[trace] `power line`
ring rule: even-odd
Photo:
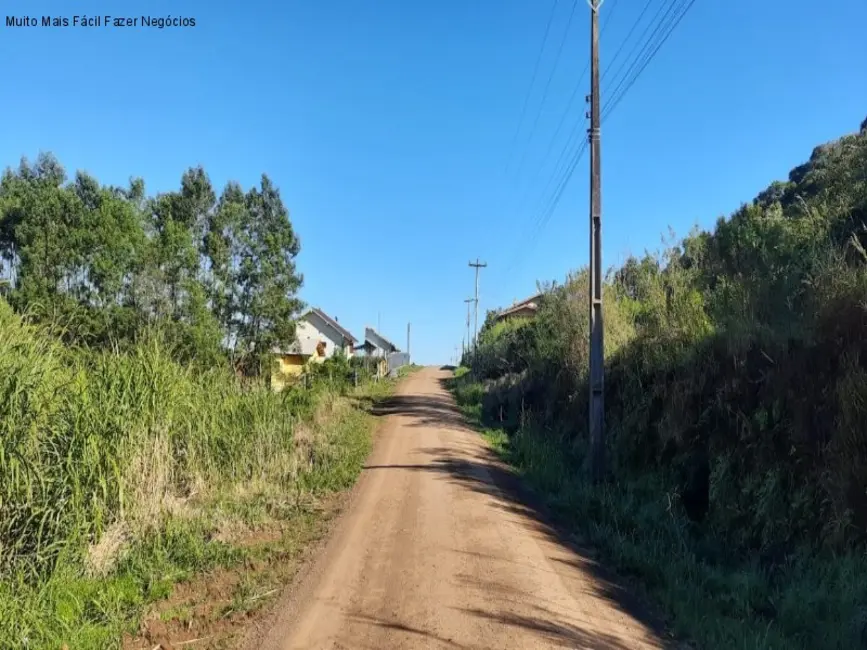
[[[638,55],[633,60],[633,55],[639,47],[643,48],[650,39],[644,40],[649,31],[661,22],[660,16],[665,8],[667,0],[662,0],[656,12],[645,27],[643,31],[633,45],[626,58],[619,66],[614,74],[615,81],[610,83],[615,83],[618,78],[622,81],[629,73],[630,69],[635,65],[635,61],[640,57],[640,50]],[[641,18],[649,7],[651,2],[648,3],[638,20],[634,25],[634,29],[639,24]],[[613,61],[603,75],[603,82],[613,66]],[[671,0],[669,7],[669,11],[671,7],[677,0]],[[628,39],[625,39],[622,47],[626,45]],[[619,50],[615,57],[619,57]],[[621,77],[621,74],[625,69],[626,71]]]
[[[653,60],[661,48],[696,2],[696,0],[689,0],[682,11],[673,18],[667,31],[663,36],[631,78],[624,89],[606,109],[602,117],[604,121],[616,108],[643,72]]]
[[[565,173],[561,175],[559,184],[556,191],[549,200],[548,205],[537,221],[537,232],[544,228],[556,208],[577,165],[587,148],[587,140],[574,156]],[[619,95],[606,114],[610,114],[637,78],[650,62],[696,0],[684,0],[687,5],[680,14],[676,14],[668,23],[668,29],[645,58],[627,85]],[[662,23],[661,21],[648,41],[650,41],[657,32]],[[561,161],[569,147],[569,143],[561,154]],[[581,123],[579,122],[572,134],[573,137]],[[672,6],[662,20],[665,20]],[[677,0],[673,0],[673,6]]]
[[[619,57],[629,40],[653,2],[653,0],[648,0],[639,16],[633,24],[611,61],[608,65],[603,73],[602,78],[603,81]]]
[[[555,165],[555,171],[549,179],[542,193],[542,197],[533,213],[537,215],[529,228],[519,242],[508,269],[512,270],[520,259],[522,252],[526,254],[531,249],[542,229],[546,226],[551,214],[556,206],[575,167],[586,149],[587,144],[586,140],[569,163],[569,152],[576,148],[584,120],[579,120],[574,126],[561,152]],[[526,245],[526,242],[529,237],[530,243]],[[550,188],[554,191],[549,193]]]
[[[693,5],[696,0],[685,0],[678,10],[667,23],[665,22],[678,0],[672,0],[671,5],[645,44],[635,62],[627,70],[627,74],[622,78],[626,80],[628,73],[632,75],[627,84],[616,97],[613,103],[603,115],[603,119],[612,112],[656,54]],[[558,204],[578,163],[587,149],[587,141],[585,141],[570,163],[565,173],[561,175],[559,185],[537,221],[537,228],[531,240],[534,242],[537,235],[546,226]],[[664,23],[667,29],[657,41],[648,48]],[[649,1],[632,30],[640,21],[650,4]],[[654,18],[658,17],[662,8],[661,6]],[[649,25],[642,36],[649,31]],[[567,148],[561,154],[561,161]],[[573,136],[576,134],[573,128]]]
[[[572,8],[569,16],[568,21],[559,45],[554,64],[552,68],[543,91],[542,97],[536,117],[531,128],[530,134],[518,167],[517,176],[520,176],[528,152],[547,98],[551,83],[558,67],[562,53],[576,10],[578,4],[577,0],[573,0]]]
[[[523,104],[518,124],[510,148],[510,152],[507,161],[507,169],[511,161],[517,141],[524,119],[530,96],[537,77],[541,60],[548,38],[550,30],[559,0],[554,0],[545,30],[541,47],[537,56],[530,84],[526,93]]]
[[[581,89],[584,78],[589,70],[590,62],[588,61],[577,82],[568,100],[566,107],[561,116],[561,118],[549,142],[540,164],[535,167],[536,171],[520,204],[519,211],[522,209],[529,195],[531,189],[534,185],[544,165],[544,163],[548,158],[572,108],[576,96]],[[605,17],[602,27],[602,34],[604,35],[617,4],[617,0],[611,0],[610,8]],[[566,149],[564,148],[554,169],[559,168],[564,156]],[[573,141],[576,128],[575,127],[567,140],[567,144]],[[580,127],[580,120],[577,126]]]
[[[558,187],[556,191],[553,195],[539,222],[534,239],[543,231],[553,214],[577,166],[587,149],[588,145],[586,139],[580,148],[573,157],[571,162],[562,176]]]
[[[549,206],[542,210],[536,221],[536,227],[542,227],[546,223],[544,215],[547,215],[551,203],[556,201],[555,197],[558,195],[560,185],[562,185],[566,177],[570,174],[569,170],[572,164],[570,163],[569,152],[575,149],[581,132],[582,122],[578,122],[573,129],[569,139],[561,152],[556,166],[557,170],[546,185],[543,195],[548,197],[547,199],[543,198],[539,205],[540,208],[545,205]],[[583,153],[584,144],[577,155],[573,153],[573,162],[576,155],[580,157]],[[553,194],[548,193],[549,188],[554,188]]]
[[[602,33],[603,35],[609,23],[617,5],[617,0],[611,0],[607,12],[605,19],[602,24]]]
[[[542,196],[549,196],[540,203],[541,210],[534,222],[534,226],[531,230],[529,241],[523,248],[525,253],[530,250],[541,232],[546,226],[553,214],[577,166],[587,149],[588,143],[587,139],[569,161],[568,152],[574,148],[576,139],[579,135],[583,120],[579,120],[575,125],[561,152],[555,165],[555,172],[546,185]],[[648,0],[640,15],[633,25],[617,52],[615,59],[619,56],[629,39],[640,23],[653,1]],[[568,103],[571,105],[590,66],[589,60]],[[568,107],[549,145],[549,152],[563,123],[568,112]],[[508,268],[512,268],[517,264],[521,249],[519,248],[514,260]],[[607,14],[603,29],[607,28],[614,5],[612,1],[612,11]],[[554,189],[553,193],[549,195],[549,190],[552,186],[552,180]],[[642,35],[642,39],[648,30],[649,26]],[[660,14],[658,10],[654,19]]]
[[[630,61],[625,61],[618,70],[615,88],[610,94],[611,99],[608,104],[614,104],[622,94],[626,86],[630,85],[638,70],[643,68],[648,60],[651,53],[655,52],[670,32],[688,0],[672,0],[666,6],[665,2],[660,6],[651,22],[647,26],[630,53]],[[638,49],[637,55],[632,59],[631,55]],[[619,74],[625,65],[626,69],[622,75]],[[645,39],[645,37],[652,28],[652,32]]]
[[[627,85],[616,99],[614,103],[603,116],[603,118],[609,114],[623,98],[628,90],[634,83],[677,26],[696,0],[685,0],[686,6],[680,14],[675,13],[674,17],[668,22],[668,29],[660,39],[650,53],[640,65]],[[577,165],[587,148],[587,141],[585,140],[582,146],[573,158],[565,174],[562,175],[558,188],[539,222],[540,229],[544,228],[554,211]],[[671,6],[666,14],[648,41],[652,39],[670,12]],[[676,4],[677,0],[672,0],[672,5]],[[573,129],[573,137],[576,129]],[[563,156],[561,152],[561,160]]]
[[[579,142],[583,121],[578,121],[573,127],[560,153],[554,166],[554,172],[549,178],[543,190],[541,199],[537,205],[537,209],[533,212],[538,212],[550,197],[549,190],[557,187],[557,179],[562,177],[562,175],[569,165],[569,153],[575,150]]]
[[[646,28],[642,36],[633,48],[631,53],[635,51],[636,47],[640,47],[637,55],[629,61],[623,64],[627,66],[625,72],[619,79],[615,88],[609,95],[616,97],[626,81],[640,65],[647,53],[654,45],[660,31],[667,22],[673,11],[677,5],[678,0],[671,0],[667,6],[665,13],[657,20],[662,10],[666,5],[661,5],[654,18]],[[654,29],[646,39],[643,38],[652,27]]]
[[[683,0],[678,7],[678,0],[672,0],[667,4],[663,2],[630,51],[629,55],[615,74],[617,85],[611,94],[613,98],[601,115],[602,122],[613,112],[671,35],[697,0]],[[528,242],[522,247],[524,254],[531,249],[553,215],[578,164],[587,150],[589,141],[585,140],[569,161],[567,152],[572,149],[582,123],[580,120],[574,127],[555,165],[556,171],[546,185],[543,196],[549,196],[538,205],[543,207],[534,222]],[[612,63],[617,59],[652,4],[653,0],[648,1],[613,58]],[[568,112],[568,107],[546,154],[546,158]],[[517,255],[508,268],[513,269],[519,259]],[[580,86],[580,81],[570,99],[570,105]],[[555,191],[549,195],[548,191],[554,181]],[[638,55],[630,61],[631,56],[638,49]],[[586,67],[581,77],[582,81],[587,71]],[[625,67],[625,72],[622,76],[618,75]]]
[[[508,268],[510,270],[514,269],[518,262],[522,260],[521,251],[525,254],[532,250],[536,243],[540,234],[545,228],[553,215],[578,164],[587,150],[589,141],[585,140],[582,145],[574,155],[561,176],[555,191],[548,200],[546,206],[540,213],[535,222],[536,226],[532,230],[528,241],[523,247],[519,249]]]

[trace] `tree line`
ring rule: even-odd
[[[183,172],[178,190],[148,196],[142,178],[132,178],[126,188],[104,185],[86,172],[78,171],[71,181],[61,163],[51,154],[40,154],[34,164],[23,158],[17,169],[7,169],[0,180],[0,276],[8,301],[17,310],[37,320],[54,324],[66,342],[98,346],[129,346],[147,331],[158,331],[181,359],[211,364],[228,359],[245,372],[259,372],[264,354],[273,346],[293,340],[294,319],[302,305],[297,295],[304,279],[295,266],[300,244],[277,186],[263,173],[259,185],[245,190],[236,182],[227,182],[219,196],[201,165]]]

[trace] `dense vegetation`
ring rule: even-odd
[[[791,171],[787,182],[776,182],[709,232],[697,231],[658,255],[645,255],[609,272],[605,287],[606,375],[605,393],[609,482],[594,488],[582,477],[587,433],[587,280],[584,271],[547,290],[535,319],[495,324],[492,316],[485,323],[476,355],[464,361],[474,371],[457,381],[458,398],[487,425],[500,448],[550,500],[553,508],[591,538],[625,573],[634,574],[668,611],[675,629],[708,647],[867,648],[867,308],[867,120],[859,132],[815,149],[809,161]]]
[[[271,346],[293,340],[301,277],[294,264],[300,247],[279,193],[267,176],[247,192],[230,182],[218,198],[201,167],[186,171],[179,190],[147,198],[142,181],[132,180],[128,188],[106,187],[80,171],[70,183],[56,159],[44,154],[35,162],[6,172],[0,181],[0,395],[0,648],[102,648],[118,646],[123,633],[135,634],[145,606],[170,594],[173,584],[204,570],[235,565],[253,553],[244,540],[246,532],[265,525],[281,532],[275,548],[295,545],[323,519],[317,505],[327,493],[347,487],[357,475],[368,449],[371,420],[354,398],[386,393],[388,382],[368,383],[365,368],[338,357],[309,369],[304,382],[278,394],[268,388],[264,364]]]
[[[370,420],[342,396],[355,391],[348,362],[338,359],[317,366],[306,385],[276,393],[260,382],[240,378],[223,365],[208,369],[178,363],[159,333],[124,352],[65,347],[44,327],[26,323],[0,299],[0,647],[111,647],[125,630],[133,632],[144,604],[169,593],[172,583],[208,566],[236,562],[244,555],[222,531],[244,529],[263,511],[288,522],[311,507],[310,496],[349,486],[357,474],[368,450]]]
[[[218,197],[202,167],[188,169],[182,176],[180,190],[147,197],[142,179],[131,179],[128,188],[108,187],[82,171],[69,183],[62,165],[49,154],[41,154],[34,165],[23,159],[17,170],[7,170],[0,181],[0,276],[8,283],[8,300],[18,311],[27,311],[30,317],[61,325],[65,340],[95,346],[129,345],[146,329],[160,327],[179,355],[211,365],[228,354],[237,365],[254,372],[271,345],[293,340],[293,317],[301,306],[296,296],[302,280],[294,264],[300,246],[277,188],[265,174],[260,185],[245,192],[237,183],[229,182]]]

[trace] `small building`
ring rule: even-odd
[[[387,357],[390,353],[398,351],[398,347],[389,340],[368,326],[365,330],[365,338],[364,343],[356,347],[356,350],[363,351],[366,356],[379,357]]]
[[[271,386],[276,390],[280,390],[297,377],[301,375],[309,363],[320,362],[340,352],[347,357],[352,357],[357,339],[350,332],[340,325],[336,318],[332,318],[318,308],[311,308],[302,314],[296,324],[296,340],[289,346],[272,349],[277,361],[271,375]]]
[[[532,296],[521,301],[513,303],[510,307],[501,311],[496,317],[496,322],[518,318],[531,318],[535,316],[538,310],[539,302],[544,294],[540,293]]]
[[[364,343],[356,347],[356,351],[363,352],[365,356],[373,360],[376,375],[381,377],[386,375],[400,367],[409,363],[409,355],[401,352],[395,344],[372,328],[366,327]]]

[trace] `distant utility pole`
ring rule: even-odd
[[[479,300],[478,302],[479,286],[479,270],[486,267],[488,263],[480,263],[478,257],[476,262],[469,262],[469,266],[475,268],[475,306],[474,329],[473,348],[475,348],[477,342],[476,339],[478,335],[478,308]]]
[[[407,356],[410,356],[410,335],[411,323],[407,323],[407,346],[406,348]]]
[[[470,333],[470,322],[471,324],[470,315],[470,307],[471,303],[475,303],[476,299],[472,298],[468,298],[463,301],[467,304],[467,315],[466,319],[467,335],[466,342],[467,340],[467,349],[469,349],[469,345],[471,340]]]
[[[591,93],[588,99],[591,103],[589,136],[590,150],[590,266],[589,270],[590,326],[590,376],[589,432],[590,436],[592,472],[593,480],[598,482],[604,479],[605,471],[604,388],[604,358],[601,231],[602,223],[601,192],[600,89],[599,52],[599,9],[605,0],[587,0],[591,10]]]

